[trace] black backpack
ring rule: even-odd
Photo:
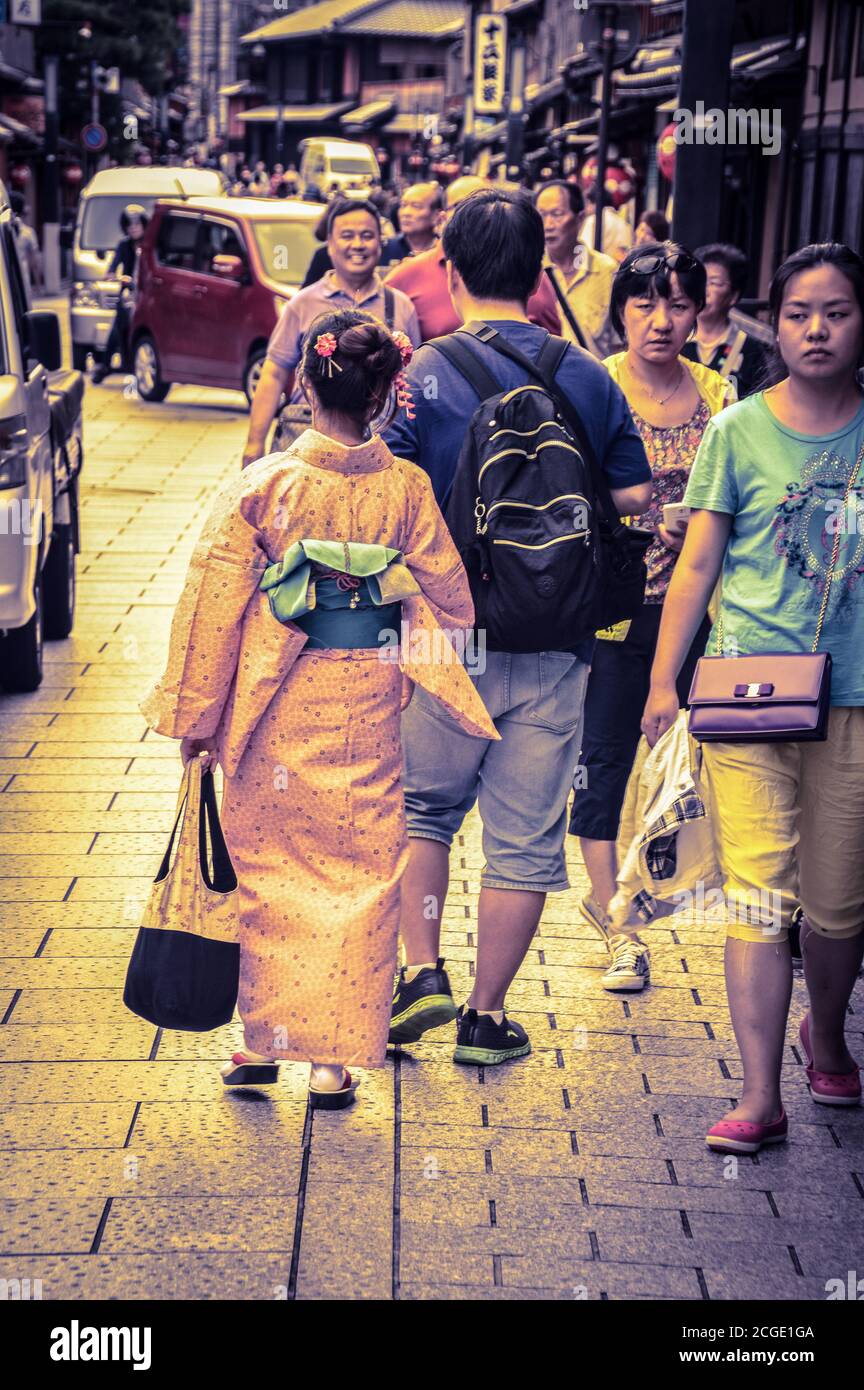
[[[477,627],[484,630],[487,648],[519,653],[570,649],[611,623],[634,615],[643,601],[646,573],[643,555],[653,536],[622,524],[578,413],[554,385],[554,377],[569,344],[549,335],[535,363],[512,346],[489,325],[473,324],[430,342],[468,380],[481,399],[463,443],[444,515],[469,577]],[[465,339],[470,334],[521,365],[536,381],[503,391]]]

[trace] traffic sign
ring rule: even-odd
[[[85,148],[92,153],[100,153],[106,148],[108,141],[107,131],[100,123],[90,122],[83,127],[81,133],[81,140]]]
[[[10,22],[14,24],[36,26],[41,25],[41,0],[11,0]]]

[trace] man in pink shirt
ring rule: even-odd
[[[403,261],[385,276],[387,285],[403,292],[412,300],[419,322],[422,342],[454,331],[461,322],[448,293],[444,256],[440,244]],[[527,312],[530,321],[557,335],[561,333],[561,323],[553,288],[545,277],[538,291],[528,299]],[[491,187],[490,181],[470,174],[455,180],[446,190],[446,202],[442,231],[456,206],[476,190]]]

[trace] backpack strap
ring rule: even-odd
[[[605,514],[606,521],[613,533],[617,533],[623,525],[611,495],[608,481],[600,465],[578,412],[572,402],[561,391],[552,376],[541,371],[540,361],[545,351],[547,363],[551,363],[554,351],[556,371],[569,346],[565,340],[549,335],[535,362],[510,344],[490,325],[474,321],[456,331],[471,335],[517,363],[533,377],[539,379],[560,410],[578,443],[591,473],[596,494]]]
[[[560,309],[564,316],[579,344],[583,349],[591,350],[569,303],[557,280],[552,266],[545,266],[545,273],[555,293]]]
[[[466,342],[454,333],[429,340],[425,346],[433,347],[443,355],[469,383],[481,401],[497,394],[502,389],[501,385],[473,351],[468,347]]]
[[[384,300],[385,322],[388,329],[392,331],[394,325],[395,305],[395,299],[393,289],[384,285]]]

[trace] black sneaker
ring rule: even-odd
[[[391,1015],[391,1026],[388,1039],[390,1043],[416,1042],[426,1032],[453,1020],[456,1016],[456,1009],[448,976],[444,968],[444,958],[438,958],[435,968],[423,968],[410,984],[405,981],[406,966],[400,969],[395,989]]]
[[[505,1015],[500,1025],[488,1015],[479,1016],[476,1010],[461,1006],[457,1018],[457,1043],[453,1061],[476,1065],[494,1065],[527,1055],[532,1051],[526,1030]]]

